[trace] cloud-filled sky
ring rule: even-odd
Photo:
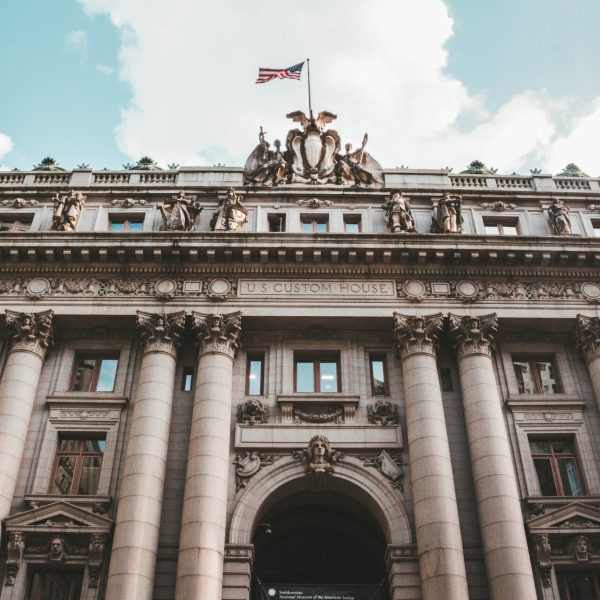
[[[310,57],[314,109],[334,111],[339,117],[333,125],[344,141],[359,145],[365,131],[369,133],[369,151],[386,167],[440,168],[449,166],[458,171],[475,158],[508,174],[539,167],[545,172],[559,172],[566,163],[575,162],[591,175],[600,175],[600,76],[595,65],[600,46],[594,27],[600,18],[598,0],[507,0],[497,3],[462,0],[324,0],[262,0],[256,4],[242,0],[41,0],[4,0],[0,8],[0,53],[6,60],[0,76],[0,134],[0,166],[25,169],[50,154],[68,169],[85,162],[96,168],[120,168],[121,164],[149,154],[164,165],[171,162],[187,165],[242,165],[257,141],[259,125],[267,131],[267,139],[284,138],[290,125],[284,114],[298,108],[307,111],[306,72],[300,82],[285,80],[255,86],[257,67],[285,67]]]

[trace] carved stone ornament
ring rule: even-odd
[[[184,332],[186,315],[184,311],[168,314],[152,314],[137,310],[137,314],[136,323],[145,352],[166,352],[175,355],[181,342],[181,338]]]
[[[550,536],[547,534],[539,534],[534,536],[536,548],[536,556],[539,569],[541,574],[544,587],[551,587],[551,573],[552,567],[551,558],[552,548],[550,542]]]
[[[246,223],[248,218],[248,211],[243,204],[243,196],[235,192],[234,188],[229,188],[225,197],[220,199],[218,209],[214,214],[211,220],[210,226],[213,231],[222,231],[233,232],[240,231]]]
[[[379,186],[383,184],[383,172],[381,166],[365,149],[369,135],[364,135],[361,147],[353,152],[351,144],[345,144],[346,153],[341,153],[341,140],[337,132],[325,127],[338,117],[331,112],[323,111],[315,118],[312,113],[308,117],[301,111],[294,111],[286,116],[301,125],[301,129],[293,129],[288,132],[286,140],[286,150],[282,154],[280,141],[275,141],[275,150],[271,150],[261,126],[259,134],[259,143],[247,160],[244,171],[244,183],[252,185],[278,185],[286,183],[331,184],[359,186]]]
[[[163,220],[163,230],[176,231],[192,231],[196,218],[203,209],[198,202],[190,198],[186,197],[185,193],[182,191],[176,195],[172,196],[170,200],[158,206],[160,212]]]
[[[103,534],[91,534],[90,539],[88,555],[88,564],[89,580],[88,585],[92,588],[97,588],[98,586],[103,561],[106,542],[106,536]]]
[[[306,206],[313,209],[317,209],[323,206],[330,206],[334,203],[330,200],[323,200],[316,198],[311,198],[309,199],[300,199],[296,201],[296,204],[300,206]]]
[[[577,315],[576,332],[577,343],[580,350],[585,357],[586,363],[600,357],[600,318],[596,317],[588,317],[580,314]]]
[[[574,556],[577,561],[581,562],[585,562],[589,560],[590,550],[590,543],[588,537],[584,535],[579,535],[574,538],[570,544]]]
[[[271,464],[279,458],[272,455],[261,454],[254,452],[245,452],[240,454],[236,454],[234,462],[235,468],[236,491],[246,487],[253,476],[262,468]]]
[[[28,207],[36,206],[40,203],[34,199],[27,199],[20,197],[11,198],[0,201],[0,205],[9,207],[17,209]]]
[[[563,202],[558,199],[554,199],[554,200],[548,209],[548,214],[552,228],[555,234],[561,236],[572,234],[571,220],[569,214],[569,208],[565,206]]]
[[[490,209],[498,212],[502,212],[507,209],[511,210],[516,208],[516,204],[502,201],[497,201],[489,203],[481,203],[481,207],[486,209]]]
[[[391,192],[389,199],[381,206],[384,210],[388,231],[392,233],[415,233],[417,232],[414,218],[410,206],[409,198],[405,197],[401,191]]]
[[[226,314],[207,314],[196,312],[192,312],[193,328],[196,334],[200,347],[200,353],[204,353],[215,352],[227,354],[233,359],[240,346],[240,337],[242,313],[238,312]]]
[[[49,310],[38,313],[20,313],[6,310],[5,322],[9,331],[9,335],[12,341],[12,350],[35,352],[43,358],[48,348],[52,345],[53,339],[53,311]]]
[[[364,466],[377,468],[391,483],[392,487],[396,488],[403,492],[404,477],[402,456],[392,456],[387,451],[383,450],[375,456],[361,456]]]
[[[268,406],[266,408],[259,399],[252,398],[239,405],[238,412],[238,422],[251,425],[268,422],[269,414]]]
[[[136,199],[129,197],[124,198],[120,198],[111,200],[111,205],[126,208],[132,208],[136,206],[145,206],[149,203],[144,199]]]
[[[13,531],[9,533],[9,540],[7,546],[6,573],[5,586],[14,586],[17,573],[22,563],[25,549],[25,535],[21,532]]]
[[[462,207],[462,197],[459,195],[452,195],[445,193],[443,197],[434,205],[433,210],[431,229],[431,233],[462,233],[462,228],[463,220],[461,211]]]
[[[490,356],[494,345],[494,340],[498,327],[498,321],[497,316],[495,313],[479,316],[460,316],[453,314],[449,314],[448,318],[450,327],[450,331],[460,355],[464,356],[472,354],[482,354]]]
[[[343,457],[343,453],[332,449],[328,440],[325,436],[319,435],[315,435],[309,442],[307,448],[293,453],[294,457],[301,459],[306,468],[307,473],[312,474],[328,474],[334,472],[334,464]]]
[[[398,407],[389,400],[380,399],[367,407],[368,416],[368,422],[372,424],[387,426],[390,425],[395,425],[399,423],[399,416]]]
[[[61,195],[57,193],[53,199],[53,213],[51,229],[55,231],[73,231],[75,230],[83,208],[85,204],[85,199],[82,193],[78,192],[72,190],[68,195]]]
[[[208,298],[212,300],[224,300],[234,295],[236,287],[236,282],[228,279],[220,278],[206,280],[205,288],[205,292]]]
[[[49,552],[48,557],[51,562],[59,562],[64,560],[66,552],[65,543],[65,538],[62,536],[56,535],[51,538]]]
[[[425,316],[415,316],[403,315],[399,313],[394,313],[394,343],[398,353],[401,358],[417,353],[423,353],[435,356],[435,348],[437,340],[442,328],[443,321],[443,317],[441,313]]]

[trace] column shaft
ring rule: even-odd
[[[578,345],[586,362],[590,379],[592,384],[593,391],[598,408],[600,411],[600,318],[596,317],[587,317],[583,315],[577,315],[577,323],[576,330]]]

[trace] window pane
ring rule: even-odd
[[[15,224],[13,231],[21,232],[28,231],[32,228],[31,227],[32,222],[30,221],[26,221],[22,220],[20,221],[16,221]]]
[[[124,222],[112,221],[111,223],[110,221],[110,226],[109,230],[115,232],[120,232],[124,231]]]
[[[578,496],[582,495],[582,491],[577,470],[577,468],[574,457],[567,459],[561,459],[558,461],[562,484],[565,496]]]
[[[74,379],[73,388],[74,391],[90,391],[95,365],[96,367],[96,359],[90,358],[83,358],[79,359],[77,368]]]
[[[248,385],[248,395],[262,395],[262,373],[263,363],[262,359],[250,359],[249,362]]]
[[[543,496],[554,496],[558,495],[552,472],[550,459],[535,459],[534,462],[538,477],[541,493]]]
[[[285,231],[285,215],[272,214],[268,216],[269,226],[269,231],[274,232],[281,232]]]
[[[550,394],[558,393],[558,387],[553,368],[552,362],[548,361],[536,361],[535,364],[539,376],[542,389],[542,393]]]
[[[327,222],[317,222],[316,225],[316,232],[319,233],[326,233],[327,231]]]
[[[386,395],[385,374],[384,365],[383,360],[379,359],[371,359],[371,369],[372,391],[374,395]]]
[[[349,222],[345,222],[345,231],[348,233],[359,233],[360,231],[359,222],[353,222],[347,221]]]
[[[593,235],[596,237],[600,237],[600,223],[596,224],[597,223],[594,223],[593,228]]]
[[[530,446],[532,454],[550,454],[551,450],[551,446],[549,441],[541,440],[530,440]]]
[[[451,369],[447,368],[440,368],[440,374],[441,388],[443,392],[450,392],[454,391],[453,383],[452,378]]]
[[[497,225],[486,225],[488,224],[484,225],[485,232],[486,234],[495,235],[499,235],[500,233],[498,229]]]
[[[313,361],[298,361],[296,364],[296,392],[311,393],[315,391],[314,382],[314,365]]]
[[[52,488],[50,493],[68,495],[71,491],[71,487],[75,471],[76,463],[76,457],[63,457],[59,457],[56,471]]]
[[[337,372],[337,362],[320,362],[320,391],[322,392],[333,393],[338,391]]]
[[[105,448],[105,440],[101,439],[91,439],[89,440],[81,440],[82,448],[83,452],[88,453],[103,453]]]
[[[182,391],[191,391],[193,383],[193,368],[185,368],[183,374]]]
[[[516,236],[517,234],[517,227],[513,225],[505,225],[507,224],[503,225],[503,234],[509,236]]]
[[[83,461],[77,494],[82,495],[91,495],[97,492],[102,461],[102,457],[83,457]]]
[[[535,386],[529,363],[521,361],[513,361],[514,366],[519,386],[519,393],[524,394],[535,393]]]
[[[102,359],[101,362],[100,370],[96,387],[96,391],[113,391],[118,363],[118,359]]]
[[[81,441],[77,439],[61,439],[59,443],[59,453],[65,453],[69,452],[74,453],[79,453]]]
[[[129,226],[129,231],[132,232],[141,232],[143,228],[143,222],[141,221],[130,221]]]
[[[56,572],[48,571],[38,571],[33,573],[30,577],[30,589],[26,600],[79,600],[81,594],[83,575],[82,571],[72,572],[61,570]]]
[[[305,232],[312,233],[313,231],[313,225],[312,221],[303,221],[302,224],[302,231]]]
[[[598,585],[597,577],[592,572],[582,572],[559,574],[559,581],[562,594],[561,597],[568,598],[568,600],[597,600],[596,587]],[[596,579],[596,586],[594,584],[594,579]]]

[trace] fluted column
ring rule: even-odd
[[[447,431],[436,360],[436,342],[442,327],[442,315],[418,316],[408,316],[394,313],[395,344],[402,362],[411,480],[414,507],[418,558],[423,600],[468,600],[468,592],[460,526]]]
[[[492,352],[497,325],[497,316],[493,314],[477,317],[451,315],[449,316],[450,328],[457,350],[461,389],[475,490],[490,594],[492,600],[537,600],[510,445],[492,361]]]
[[[155,568],[172,409],[177,351],[185,323],[185,312],[180,312],[168,315],[155,315],[138,311],[137,322],[143,346],[143,356],[140,369],[136,398],[130,421],[130,429],[121,485],[106,593],[106,600],[121,600],[125,598],[140,600],[151,600]]]
[[[189,448],[181,528],[175,599],[180,600],[221,600],[229,463],[232,391],[232,377],[233,361],[239,345],[239,336],[241,329],[241,312],[224,315],[193,313],[193,325],[199,341],[199,356]]]
[[[0,521],[9,515],[15,487],[43,362],[48,348],[52,344],[53,321],[53,312],[50,310],[38,313],[19,313],[7,310],[5,322],[10,334],[11,344],[0,382]]]
[[[583,315],[577,315],[577,322],[576,331],[578,346],[583,355],[586,362],[593,390],[597,405],[600,411],[600,318],[596,317],[587,317]]]

